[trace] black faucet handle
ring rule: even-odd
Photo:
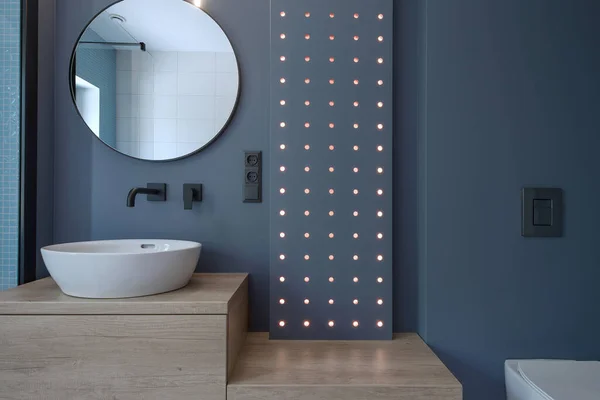
[[[191,210],[193,202],[201,202],[202,198],[203,184],[183,184],[183,188],[184,210]]]

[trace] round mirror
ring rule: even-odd
[[[146,160],[169,160],[181,158],[199,151],[209,145],[225,129],[236,107],[239,91],[239,71],[236,56],[227,35],[209,15],[199,8],[200,0],[123,0],[107,8],[92,20],[81,35],[73,53],[71,67],[71,91],[77,110],[92,132],[104,143],[122,154]]]

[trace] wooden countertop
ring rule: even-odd
[[[243,394],[246,389],[261,387],[268,388],[297,387],[342,387],[346,389],[360,387],[379,388],[407,388],[438,389],[452,393],[461,391],[461,385],[457,380],[417,334],[396,334],[393,341],[270,341],[266,333],[249,333],[229,383],[230,393]]]
[[[87,299],[70,297],[62,293],[52,278],[46,278],[0,293],[0,315],[117,315],[121,314],[139,315],[184,314],[193,315],[228,314],[233,306],[232,301],[234,296],[247,280],[248,274],[194,274],[191,281],[186,287],[176,291],[151,296],[123,299]]]

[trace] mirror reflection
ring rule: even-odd
[[[72,92],[77,109],[93,134],[109,146],[125,155],[147,160],[166,160],[179,158],[201,150],[213,141],[225,127],[235,108],[239,91],[239,73],[237,61],[231,43],[222,29],[209,15],[193,4],[182,0],[123,0],[104,10],[90,23],[82,34],[73,55],[71,77]]]

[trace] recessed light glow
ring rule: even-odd
[[[310,34],[306,34],[305,37],[306,40],[310,40],[311,36]]]
[[[286,211],[284,210],[280,210],[280,212],[279,212],[281,216],[285,216],[286,215]]]
[[[353,302],[354,305],[358,305],[359,304],[359,300],[358,299],[354,299]]]
[[[358,63],[359,62],[359,58],[357,57],[356,57],[353,59],[354,63]]]
[[[282,254],[279,256],[280,260],[285,260],[286,258],[287,257],[283,254]]]
[[[378,255],[377,257],[377,261],[381,261],[379,262],[383,261],[383,256],[382,255]]]
[[[307,284],[308,283],[310,282],[310,278],[309,277],[305,277],[304,280]]]
[[[358,195],[359,194],[359,190],[358,189],[354,189],[353,192],[354,195]]]
[[[305,319],[304,324],[303,322],[304,327],[309,327],[310,325],[310,321],[306,320]]]
[[[335,146],[331,145],[330,144],[329,149],[330,151],[334,151],[335,150]]]
[[[358,277],[354,277],[353,280],[354,283],[358,283],[359,281]]]
[[[353,81],[354,85],[359,85],[359,81],[360,80],[356,79]]]
[[[310,123],[309,122],[305,122],[304,126],[306,127],[304,128],[310,128]]]
[[[280,37],[282,40],[286,38],[286,34],[282,33],[280,36]]]
[[[359,14],[357,13],[355,13],[354,16],[355,19],[358,19],[359,18]]]
[[[328,326],[330,327],[334,327],[335,326],[335,322],[331,320],[331,321],[328,322]]]
[[[378,189],[377,191],[377,195],[380,196],[384,195],[383,194],[383,190],[382,189]]]
[[[378,147],[377,145],[377,150],[378,152],[382,152],[384,150],[383,146],[379,145]]]
[[[359,128],[359,124],[355,123],[354,122],[353,127],[354,129],[358,129]]]
[[[280,238],[285,238],[286,234],[283,232],[280,233]]]
[[[335,40],[335,36],[334,35],[330,35],[329,37],[330,41],[331,41]]]
[[[335,84],[335,80],[334,79],[330,79],[329,82],[330,86],[331,85]]]
[[[286,149],[286,145],[285,144],[281,144],[280,147],[281,150],[285,150]]]
[[[359,107],[359,103],[360,102],[356,101],[353,103],[354,107]]]
[[[279,321],[279,326],[281,327],[285,327],[286,324],[285,321]]]
[[[358,255],[354,255],[353,258],[354,261],[356,261],[360,258],[359,257]]]
[[[379,240],[383,239],[384,235],[382,233],[378,233],[377,236],[377,237]]]
[[[382,277],[378,277],[377,280],[378,283],[383,283],[383,278]]]
[[[285,56],[281,56],[280,59],[281,62],[285,62],[286,61],[286,57]]]
[[[330,57],[329,60],[330,63],[334,63],[335,62],[335,58],[334,57]]]
[[[304,169],[305,172],[310,172],[310,167],[308,166],[307,165]]]
[[[308,298],[304,300],[304,304],[306,305],[310,304],[310,300]]]
[[[382,299],[378,299],[377,302],[378,305],[383,305],[383,300]]]
[[[353,145],[353,150],[355,151],[359,151],[359,146],[355,145],[354,147]]]
[[[353,236],[354,239],[358,239],[359,238],[359,234],[358,233],[354,233]]]
[[[384,215],[382,211],[378,211],[377,213],[377,217],[381,218]]]
[[[335,304],[334,303],[334,300],[333,299],[329,299],[328,303],[331,305]]]
[[[329,211],[329,216],[331,216],[331,217],[335,215],[334,211]]]
[[[279,300],[279,302],[282,306],[283,305],[286,303],[285,298],[284,300],[283,298]]]
[[[359,40],[359,36],[354,36],[354,40],[357,41]]]
[[[307,56],[306,58],[305,56],[305,62],[310,62],[311,58]]]
[[[354,217],[358,217],[359,216],[359,212],[358,211],[354,211],[353,214]]]
[[[285,166],[281,166],[280,169],[281,172],[285,172],[286,171],[286,167]]]
[[[310,84],[311,80],[308,78],[305,79],[305,84]]]
[[[281,106],[285,106],[286,105],[286,101],[285,100],[281,100],[280,103]]]
[[[306,238],[310,238],[310,233],[305,233],[304,236]]]
[[[280,81],[280,83],[285,84],[286,80],[285,78],[281,78]]]
[[[283,10],[280,14],[281,17],[285,17],[286,15],[286,14]],[[200,0],[194,0],[195,5],[196,3],[197,1],[199,4]]]
[[[335,16],[335,14],[334,13],[330,13],[329,17],[330,15],[330,18],[334,18]]]
[[[310,194],[310,189],[306,188],[304,191],[305,194]]]
[[[377,169],[377,173],[379,174],[383,174],[383,168],[379,167]]]
[[[305,15],[306,18],[310,18],[311,14],[310,12],[306,12]]]
[[[329,277],[329,282],[332,283],[335,281],[334,277]]]
[[[285,122],[281,122],[280,125],[281,128],[285,128],[286,127],[286,123]]]
[[[333,261],[335,259],[334,255],[329,255],[329,260]]]
[[[383,124],[377,124],[377,129],[379,130],[383,130],[384,126]]]
[[[310,257],[308,254],[304,256],[304,259],[308,261],[309,259],[310,261]]]
[[[285,188],[281,188],[280,191],[281,194],[285,194],[286,190]]]
[[[379,20],[381,20],[385,17],[384,16],[383,14],[379,14],[378,17]]]
[[[310,215],[310,211],[306,210],[304,213],[305,216],[309,216]]]
[[[334,189],[329,189],[329,194],[332,195],[336,192],[335,191]]]
[[[377,105],[378,108],[383,108],[384,103],[382,102],[378,102]]]
[[[330,239],[333,239],[335,237],[334,233],[330,233],[329,236]]]
[[[306,100],[308,101],[305,101],[304,105],[305,103],[305,107],[306,105],[307,107],[310,106],[311,102],[310,104],[310,101]]]
[[[285,282],[286,278],[285,280],[285,276],[284,278],[283,276],[279,278],[280,282]]]
[[[377,327],[382,328],[384,325],[382,321],[377,321]]]
[[[357,321],[353,321],[352,326],[356,328],[359,326],[359,322]]]
[[[310,151],[310,144],[309,146],[308,144],[304,146],[304,149],[308,151],[309,149]]]
[[[378,86],[382,86],[384,84],[383,80],[378,80],[377,82]]]
[[[384,62],[383,58],[378,58],[377,60],[378,64],[383,64]]]
[[[354,167],[353,170],[354,173],[358,173],[359,171],[360,170],[356,167]]]
[[[335,168],[333,167],[329,167],[329,172],[333,173],[335,170]]]
[[[383,42],[384,39],[383,36],[379,36],[378,39],[379,42]]]

